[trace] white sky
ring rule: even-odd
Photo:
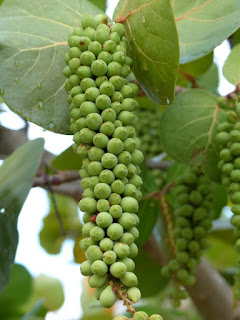
[[[79,270],[79,265],[73,264],[73,243],[69,240],[64,242],[61,254],[56,256],[49,255],[43,250],[39,244],[39,232],[42,226],[42,220],[48,211],[46,192],[39,188],[34,188],[30,193],[25,203],[19,218],[18,224],[19,236],[19,243],[16,256],[16,262],[24,264],[33,275],[36,276],[42,273],[55,277],[61,280],[64,286],[65,292],[65,302],[62,308],[57,313],[49,313],[46,320],[75,320],[79,319],[81,312],[80,300],[81,286],[81,276]],[[30,124],[29,135],[29,139],[33,139],[39,137],[45,138],[45,145],[46,149],[55,154],[59,154],[72,144],[72,137],[68,136],[58,135],[44,130],[34,124]],[[2,124],[12,129],[17,129],[23,126],[23,122],[19,117],[9,111],[1,115],[1,120]],[[215,49],[214,59],[221,69],[229,53],[229,43],[225,41],[222,45]],[[224,96],[235,88],[220,74],[220,82],[219,91]],[[118,0],[108,0],[109,5],[107,13],[111,17]]]

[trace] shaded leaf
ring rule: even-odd
[[[235,31],[240,25],[240,4],[239,0],[230,0],[226,1],[220,0],[201,0],[203,1],[196,0],[192,1],[180,0],[171,0],[179,36],[180,52],[180,63],[186,63],[195,60],[207,54],[219,45]]]
[[[140,174],[142,178],[143,182],[143,184],[141,188],[141,192],[142,192],[144,196],[147,195],[148,195],[154,192],[159,191],[158,188],[158,187],[152,174],[151,175],[151,171],[147,168],[146,162],[143,162],[140,166],[141,170],[141,174]]]
[[[232,36],[234,41],[234,45],[238,44],[239,42],[240,44],[240,27]]]
[[[213,204],[213,208],[215,213],[215,215],[214,219],[217,219],[221,215],[223,207],[227,205],[228,198],[226,188],[223,186],[218,184],[214,184]]]
[[[160,208],[159,207],[159,202],[155,199],[152,198],[150,199],[140,201],[138,214],[140,221],[138,228],[140,235],[138,239],[137,238],[136,243],[138,246],[142,246],[144,244],[151,234],[154,227],[157,221],[157,219],[159,215]]]
[[[181,64],[179,67],[179,71],[180,73],[183,72],[187,73],[194,77],[199,76],[206,72],[210,67],[213,61],[213,51],[211,52],[205,56],[199,59],[185,64]]]
[[[105,12],[107,7],[107,1],[105,0],[89,0],[89,2],[90,2],[96,6],[100,8],[98,9],[100,9]]]
[[[74,246],[74,251],[73,249],[74,256],[74,260],[75,262],[80,264],[87,260],[85,254],[85,252],[80,248],[79,241],[84,238],[82,237],[78,237],[75,239]]]
[[[44,301],[43,305],[47,310],[51,311],[56,310],[60,308],[64,302],[64,294],[63,287],[61,283],[58,279],[42,274],[41,274],[36,278],[34,279],[33,286],[34,294],[34,298],[37,302],[41,298],[45,298]]]
[[[225,232],[227,233],[221,233],[221,238],[219,237],[215,237],[209,236],[210,244],[209,248],[208,249],[205,253],[205,254],[207,258],[214,267],[218,269],[220,268],[224,268],[233,267],[237,266],[239,258],[239,255],[235,250],[233,245],[226,241],[225,242],[225,237],[228,237],[229,233],[229,231]]]
[[[65,0],[61,1],[35,0],[10,0],[4,2],[1,7],[0,16],[0,52],[1,56],[0,65],[0,91],[4,94],[3,98],[10,109],[16,113],[46,129],[65,134],[70,132],[69,127],[69,113],[70,108],[67,102],[67,95],[64,89],[66,79],[63,75],[63,68],[65,67],[64,56],[68,49],[67,43],[69,31],[75,26],[79,25],[81,17],[84,13],[97,14],[102,11],[86,0]]]
[[[18,264],[14,264],[11,271],[10,281],[7,287],[0,295],[0,315],[1,319],[4,319],[11,314],[17,314],[19,311],[21,306],[29,299],[32,292],[32,278],[30,274],[27,269],[23,266]]]
[[[196,78],[196,81],[199,86],[213,93],[217,94],[218,92],[219,77],[218,72],[218,68],[216,64],[214,63],[213,63],[206,73],[205,73],[199,77]]]
[[[216,132],[216,126],[224,117],[224,111],[219,108],[216,104],[217,100],[216,96],[206,91],[197,89],[193,89],[180,93],[177,97],[173,105],[166,109],[161,119],[160,128],[161,139],[164,147],[169,156],[181,163],[184,163],[190,165],[197,164],[201,164],[204,172],[211,180],[218,182],[220,178],[220,173],[217,167],[218,159],[218,152],[216,148],[215,136]]]
[[[41,246],[50,254],[59,254],[61,250],[63,242],[66,238],[62,233],[59,222],[57,218],[55,206],[51,197],[50,200],[50,210],[48,214],[43,218],[43,226],[39,234]],[[78,237],[81,233],[82,226],[78,216],[78,205],[76,201],[72,198],[64,195],[54,194],[54,196],[59,215],[60,215],[64,230],[67,236],[73,238]]]
[[[80,170],[82,165],[82,163],[81,159],[73,150],[72,146],[71,146],[60,154],[60,155],[53,159],[51,163],[52,166],[59,170]]]
[[[45,300],[46,299],[42,298],[38,300],[29,311],[25,314],[24,315],[21,319],[22,320],[35,320],[33,319],[40,320],[44,320],[46,315],[48,311],[45,307],[44,304]]]
[[[171,5],[168,0],[146,0],[130,1],[120,0],[120,1],[114,13],[114,19],[119,18],[124,18],[130,10],[133,13],[126,19],[124,23],[126,30],[126,35],[128,42],[128,53],[134,61],[133,72],[144,90],[152,100],[159,104],[170,104],[174,99],[174,90],[178,67],[179,55],[178,38]]]
[[[14,260],[18,241],[17,222],[18,216],[25,200],[32,186],[33,181],[40,162],[41,155],[43,151],[44,139],[37,139],[28,142],[18,149],[6,159],[0,168],[0,290],[1,292],[6,285],[9,278],[11,266]]]
[[[146,252],[142,249],[141,249],[138,255],[135,259],[134,262],[135,260],[136,267],[135,272],[139,280],[139,282],[138,286],[141,291],[143,299],[144,298],[153,296],[157,294],[166,287],[170,280],[166,278],[161,276],[161,266],[156,262],[150,258]]]
[[[239,84],[240,82],[240,62],[239,58],[240,54],[240,44],[238,44],[232,49],[223,67],[223,74],[228,81],[235,85]]]

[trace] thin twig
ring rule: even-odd
[[[56,216],[59,223],[60,228],[61,232],[61,235],[64,236],[66,235],[66,232],[64,228],[62,219],[60,214],[58,208],[54,194],[54,193],[48,179],[49,179],[49,168],[47,163],[45,163],[46,170],[45,177],[45,184],[47,187],[49,191],[53,205]]]
[[[128,298],[126,291],[126,289],[121,285],[116,282],[118,281],[112,280],[111,279],[110,284],[114,292],[118,294],[121,299],[123,300],[123,306],[124,304],[127,308],[127,312],[130,312],[133,317],[136,311],[134,307],[132,307],[132,303]]]
[[[48,175],[47,180],[49,185],[55,185],[53,186],[59,185],[63,183],[78,180],[80,177],[78,171],[59,171],[57,174],[53,175]],[[33,187],[44,187],[46,184],[46,176],[45,174],[41,174],[40,176],[35,177],[33,185]]]

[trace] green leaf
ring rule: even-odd
[[[35,320],[33,319],[40,320],[44,320],[46,315],[48,311],[44,305],[45,301],[45,298],[40,298],[33,306],[21,319],[22,320]]]
[[[133,13],[126,19],[124,23],[126,30],[126,34],[128,41],[128,53],[134,61],[133,72],[144,90],[152,100],[159,104],[170,104],[174,99],[174,90],[178,67],[179,55],[178,38],[171,5],[169,0],[140,0],[136,1],[132,0],[127,2],[127,7],[125,8],[126,0],[120,0],[120,1],[114,13],[114,17],[124,18],[130,10]]]
[[[151,172],[147,167],[146,162],[143,162],[140,166],[141,170],[141,174],[140,174],[142,178],[143,182],[143,184],[141,188],[141,192],[142,192],[144,196],[147,195],[148,195],[154,192],[159,191],[158,188],[158,187],[153,176],[152,176]]]
[[[216,64],[214,63],[213,63],[206,73],[205,73],[199,77],[196,78],[196,81],[199,86],[215,94],[219,93],[218,92],[219,77],[218,72],[218,68]]]
[[[228,81],[233,84],[236,85],[240,83],[240,62],[239,58],[240,54],[240,43],[233,48],[226,61],[223,67],[223,74]]]
[[[51,165],[57,169],[60,170],[80,170],[82,165],[82,163],[81,159],[73,150],[72,145],[58,156],[52,160]]]
[[[8,286],[0,295],[0,318],[5,319],[10,314],[17,314],[21,306],[29,299],[32,292],[32,278],[30,274],[27,269],[23,266],[18,264],[14,264],[12,268],[11,273],[10,280]]]
[[[176,22],[179,37],[180,51],[180,63],[186,63],[197,59],[207,54],[219,45],[235,31],[240,25],[240,4],[239,0],[229,0],[225,1],[221,0],[201,0],[203,1],[195,0],[190,1],[182,0],[171,0]]]
[[[103,12],[86,0],[65,0],[61,1],[55,0],[50,1],[46,0],[11,0],[3,2],[0,12],[0,52],[1,56],[0,63],[0,91],[3,92],[3,99],[11,110],[28,120],[37,124],[42,127],[52,131],[65,134],[70,132],[69,128],[70,124],[69,115],[70,111],[64,86],[66,79],[63,75],[63,68],[65,67],[64,56],[68,49],[67,41],[69,32],[75,26],[79,25],[81,17],[84,13],[97,14]]]
[[[33,285],[34,293],[34,298],[37,302],[41,298],[45,298],[44,300],[44,304],[43,304],[46,309],[50,311],[56,310],[60,308],[64,302],[64,294],[63,287],[61,281],[55,278],[42,274],[41,274],[36,278],[35,277]]]
[[[160,212],[159,203],[156,199],[151,198],[151,199],[144,200],[140,201],[139,206],[138,216],[140,220],[140,222],[138,226],[138,231],[139,229],[140,236],[137,240],[136,243],[138,246],[142,246],[150,236],[155,225]]]
[[[79,219],[78,214],[78,205],[76,201],[72,198],[64,195],[54,194],[55,204],[54,204],[52,199],[49,194],[50,202],[50,210],[48,214],[44,217],[43,222],[43,226],[39,234],[41,246],[50,254],[59,254],[61,250],[63,242],[66,238],[61,232],[60,224],[57,218],[55,205],[56,204],[58,211],[62,221],[63,227],[68,237],[74,238],[81,235],[82,226]]]
[[[205,73],[210,67],[213,61],[213,52],[210,52],[209,54],[199,59],[185,64],[180,64],[178,72],[177,85],[184,87],[192,87],[196,81],[196,77],[201,75]]]
[[[222,212],[223,207],[227,205],[228,198],[226,188],[223,186],[218,184],[214,184],[213,204],[213,208],[215,213],[215,219],[219,218]]]
[[[232,36],[234,41],[234,45],[238,44],[239,42],[240,44],[240,27]]]
[[[135,259],[135,261],[136,267],[135,272],[139,280],[139,282],[138,286],[141,291],[142,295],[143,298],[150,297],[159,293],[159,291],[163,290],[169,282],[169,279],[167,279],[161,276],[161,266],[156,262],[152,259],[149,256],[143,249],[141,249],[138,255]]]
[[[194,77],[195,77],[199,76],[203,74],[209,69],[212,64],[213,60],[213,51],[211,52],[205,56],[199,59],[185,64],[181,64],[179,67],[179,72],[182,73],[182,72],[185,73],[189,74]]]
[[[217,167],[217,164],[219,159],[216,147],[215,134],[216,136],[216,126],[220,121],[224,119],[224,111],[216,105],[217,100],[216,96],[206,91],[197,89],[191,89],[179,94],[172,106],[168,107],[161,118],[160,129],[161,140],[164,148],[170,157],[181,163],[184,163],[190,165],[197,164],[201,164],[204,172],[212,180],[218,182],[220,178],[220,173]]]
[[[105,0],[89,0],[89,2],[90,2],[96,6],[100,9],[105,12],[107,7],[107,1]]]
[[[6,285],[9,278],[11,266],[14,260],[16,250],[18,242],[17,222],[18,216],[25,200],[32,186],[33,180],[40,163],[41,156],[43,151],[44,139],[37,139],[28,142],[18,149],[6,159],[0,169],[0,290],[1,292]]]

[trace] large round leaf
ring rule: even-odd
[[[114,19],[118,18],[123,19],[126,30],[126,34],[128,41],[128,52],[134,61],[133,71],[137,79],[145,91],[152,100],[159,104],[170,104],[174,99],[174,88],[176,79],[179,60],[179,55],[178,38],[172,8],[169,0],[133,0],[129,1],[121,0],[120,1],[114,13]],[[132,13],[127,17],[128,12]]]
[[[195,60],[212,51],[215,47],[219,45],[235,31],[240,25],[240,0],[192,0],[188,1],[184,0],[171,0],[173,9],[175,16],[177,28],[179,36],[180,52],[180,62],[183,63],[189,62]]]
[[[233,48],[224,65],[223,69],[223,73],[226,79],[230,82],[235,85],[240,84],[240,58],[239,60],[240,54],[240,43]]]
[[[49,130],[61,133],[70,133],[69,128],[69,106],[66,100],[67,96],[64,87],[66,79],[63,75],[62,71],[65,66],[64,55],[68,49],[67,41],[69,32],[73,27],[79,25],[82,14],[87,13],[96,14],[102,11],[86,0],[65,0],[61,1],[55,0],[24,0],[20,1],[16,0],[8,0],[2,4],[0,12],[0,89],[6,103],[11,110],[21,115],[26,119],[39,125]]]
[[[172,106],[168,107],[161,118],[160,129],[161,138],[164,148],[171,157],[177,161],[188,164],[201,164],[205,173],[214,181],[218,182],[220,178],[220,173],[217,168],[217,164],[219,159],[215,138],[217,128],[216,126],[220,121],[224,119],[224,111],[217,106],[217,96],[214,95],[206,91],[197,89],[192,89],[178,95]]]

